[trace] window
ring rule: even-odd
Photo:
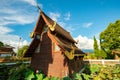
[[[45,33],[48,31],[48,27],[45,25],[42,32]]]
[[[48,31],[48,27],[44,27],[43,31],[44,33]]]
[[[35,39],[40,39],[40,35],[38,34],[37,33],[35,37],[37,38]]]
[[[40,51],[40,43],[37,48],[35,50],[36,53],[39,53]]]
[[[60,51],[60,48],[56,43],[54,49],[56,53],[56,51]]]

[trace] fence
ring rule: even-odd
[[[84,63],[87,64],[96,64],[109,65],[120,64],[120,60],[84,60]]]
[[[120,64],[120,60],[83,60],[85,64],[96,64],[109,65]],[[0,63],[0,67],[2,65],[9,65],[7,66],[15,65],[17,63],[15,62],[11,62],[9,63]],[[24,61],[26,62],[22,62],[26,64],[27,62],[29,65],[30,61]]]

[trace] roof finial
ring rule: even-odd
[[[36,6],[41,13],[42,10],[37,2],[36,1]]]

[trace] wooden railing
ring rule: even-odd
[[[109,65],[120,64],[120,60],[84,60],[84,63],[87,64],[96,64]]]

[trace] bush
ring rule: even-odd
[[[85,66],[82,72],[81,71],[78,73],[73,73],[73,77],[71,78],[68,76],[62,78],[62,80],[120,80],[120,67],[119,63],[118,65],[111,65],[113,66],[109,65],[104,66],[102,65],[97,65],[93,64],[95,65],[85,65]],[[0,67],[1,68],[0,71],[0,79],[3,80],[61,80],[60,78],[56,77],[50,77],[44,76],[46,75],[41,72],[43,71],[38,71],[38,73],[35,73],[32,68],[29,68],[31,67],[27,64],[17,63],[17,64],[11,67],[8,67],[4,65]]]

